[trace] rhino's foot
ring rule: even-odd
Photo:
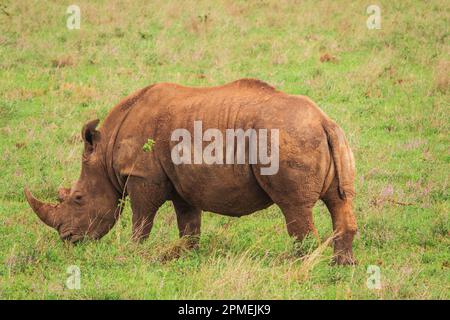
[[[167,249],[162,253],[160,257],[160,261],[165,262],[178,259],[193,250],[198,249],[199,245],[198,236],[184,236],[176,243],[172,246]]]
[[[343,251],[345,252],[340,252],[334,255],[333,260],[333,264],[340,265],[355,265],[357,264],[357,260],[354,257],[352,253],[353,252],[347,252]]]
[[[305,257],[316,249],[317,249],[320,243],[320,239],[314,234],[317,233],[314,229],[314,231],[310,233],[302,240],[297,240],[294,242],[293,255],[300,258]]]
[[[167,250],[160,255],[159,260],[164,263],[164,262],[168,262],[174,260],[175,260],[181,257],[185,251],[184,248],[177,246]]]

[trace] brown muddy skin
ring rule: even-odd
[[[335,253],[334,261],[339,264],[353,264],[352,241],[357,229],[352,209],[353,185],[355,172],[353,156],[341,129],[331,120],[307,97],[285,94],[258,80],[243,79],[222,86],[206,88],[193,88],[167,83],[156,84],[140,90],[121,101],[108,115],[100,128],[96,129],[98,119],[87,123],[82,130],[82,136],[85,144],[81,176],[71,189],[59,189],[59,205],[45,204],[37,200],[26,190],[27,199],[34,210],[45,223],[57,229],[63,239],[75,242],[86,237],[98,240],[111,229],[120,214],[119,199],[126,195],[130,196],[133,215],[133,238],[141,241],[149,236],[157,209],[167,200],[173,201],[176,212],[180,236],[188,236],[194,248],[198,243],[202,210],[238,217],[263,209],[274,203],[280,207],[285,217],[288,233],[300,242],[308,233],[317,234],[313,223],[312,208],[319,199],[323,200],[330,212],[336,237],[334,241]],[[242,164],[187,164],[175,165],[171,158],[171,150],[179,141],[170,141],[172,130],[185,127],[193,135],[193,122],[202,120],[203,131],[209,128],[218,128],[225,137],[225,129],[279,129],[279,172],[274,175],[260,175],[260,165]],[[143,152],[143,146],[150,137],[156,142],[152,152]]]

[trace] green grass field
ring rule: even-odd
[[[449,149],[450,99],[449,89],[450,61],[449,29],[450,5],[448,1],[375,1],[381,8],[381,29],[369,30],[366,25],[368,1],[150,1],[69,1],[0,1],[0,299],[200,299],[204,298],[221,299],[450,299]],[[288,93],[308,95],[344,129],[355,154],[357,170],[355,209],[359,230],[353,249],[360,264],[353,267],[330,266],[332,248],[325,245],[311,246],[305,258],[296,256],[280,210],[277,206],[239,219],[204,213],[200,250],[185,253],[179,259],[169,259],[170,253],[179,243],[174,210],[170,202],[160,209],[150,238],[140,245],[131,241],[131,212],[128,205],[117,226],[101,241],[71,246],[60,241],[56,232],[39,221],[24,199],[23,187],[28,184],[38,198],[55,202],[57,187],[68,186],[79,177],[82,144],[79,130],[87,120],[104,117],[121,98],[146,85],[163,81],[195,86],[214,86],[245,77],[259,78]],[[314,210],[315,222],[323,242],[332,234],[331,219],[324,205],[320,203]],[[81,8],[81,29],[68,30],[66,9],[73,3]],[[66,287],[67,267],[77,265],[81,272],[81,286],[78,291]],[[380,267],[381,289],[370,289],[367,284],[371,264]]]

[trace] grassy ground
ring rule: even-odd
[[[381,30],[366,29],[368,1],[221,1],[213,4],[209,1],[148,1],[108,2],[74,1],[81,8],[81,30],[66,29],[66,9],[73,1],[0,1],[0,2],[0,298],[97,298],[106,299],[129,298],[240,298],[411,299],[450,299],[449,180],[449,27],[450,7],[448,1],[377,1],[381,8]],[[139,245],[130,242],[131,214],[128,206],[117,226],[100,242],[85,243],[74,247],[62,243],[55,232],[41,223],[25,202],[22,190],[27,183],[39,198],[54,201],[58,186],[67,186],[79,176],[81,144],[79,133],[83,122],[98,117],[103,118],[122,97],[148,84],[163,81],[199,86],[222,84],[243,77],[258,77],[288,93],[308,95],[344,128],[355,152],[358,174],[355,207],[360,233],[354,245],[359,264],[355,267],[334,267],[329,265],[332,249],[323,245],[302,260],[294,255],[281,212],[276,206],[250,216],[235,219],[204,213],[201,248],[178,259],[162,259],[178,243],[174,208],[168,202],[159,212],[149,241]],[[314,209],[315,222],[324,241],[331,233],[331,220],[325,208],[321,203]],[[69,265],[78,265],[81,271],[81,290],[69,290],[65,284]],[[368,265],[377,265],[381,271],[381,290],[367,288]]]

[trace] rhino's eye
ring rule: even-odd
[[[82,200],[83,196],[79,194],[75,194],[73,200],[74,198],[74,202],[78,203],[78,204],[82,202]]]

